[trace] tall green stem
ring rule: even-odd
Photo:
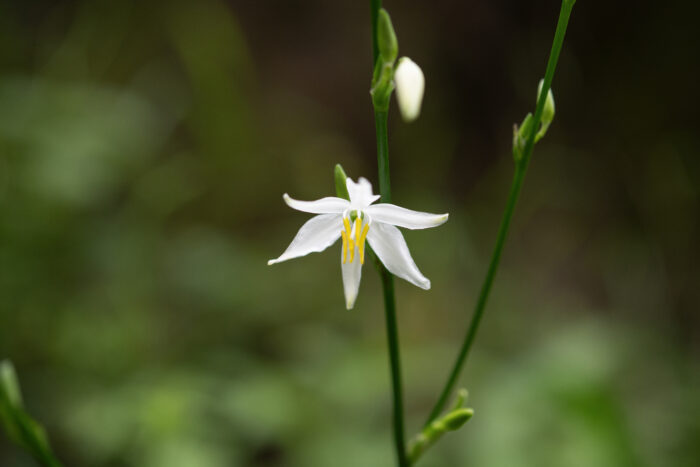
[[[407,455],[403,414],[403,397],[398,329],[396,318],[395,298],[393,276],[381,263],[377,262],[380,269],[384,298],[386,327],[391,373],[393,401],[393,431],[398,467],[406,467],[410,465]],[[388,133],[387,129],[388,111],[374,108],[377,144],[378,170],[380,193],[382,201],[387,203],[391,202],[391,193],[388,148]],[[375,65],[379,55],[378,44],[377,26],[379,11],[381,7],[381,0],[370,0],[373,50],[373,65]]]
[[[396,453],[399,467],[409,467],[405,442],[403,411],[403,399],[398,329],[396,319],[396,313],[393,275],[382,265],[380,269],[384,298],[387,338],[390,361],[393,399],[393,430]],[[382,202],[391,202],[390,175],[389,170],[387,120],[388,116],[387,111],[375,110],[375,117],[377,145],[379,185]]]
[[[507,236],[512,216],[518,199],[534,145],[535,137],[539,127],[547,95],[550,88],[564,39],[569,19],[575,0],[563,0],[556,30],[548,62],[543,85],[537,104],[532,127],[523,151],[523,157],[517,162],[510,192],[500,226],[489,266],[466,334],[454,365],[440,396],[429,416],[426,425],[438,417],[443,410],[454,387],[473,343],[481,321],[499,264],[502,252]]]
[[[406,467],[410,464],[407,459],[407,454],[404,435],[403,404],[403,400],[401,376],[401,367],[395,304],[393,275],[384,267],[380,272],[384,294],[385,316],[388,346],[389,350],[393,397],[393,430],[394,440],[398,464],[401,467]]]

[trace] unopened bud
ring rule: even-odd
[[[382,8],[379,12],[377,20],[377,44],[382,61],[386,63],[393,63],[396,59],[398,55],[398,41],[388,12]]]
[[[417,64],[407,57],[402,57],[399,61],[394,75],[394,79],[399,107],[403,119],[408,122],[415,120],[420,113],[425,87],[425,80],[423,72]]]
[[[452,431],[459,429],[463,425],[472,417],[474,413],[473,409],[469,408],[460,408],[451,412],[442,419],[442,423],[443,422],[446,429]]]
[[[521,124],[519,128],[518,133],[519,138],[523,140],[527,140],[532,129],[533,121],[533,115],[530,113],[528,113]]]
[[[541,119],[542,125],[548,126],[553,120],[555,113],[555,104],[553,95],[551,87],[548,91]],[[543,79],[539,81],[537,99],[539,101],[544,81]]]

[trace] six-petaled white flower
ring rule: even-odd
[[[406,243],[397,226],[410,229],[421,229],[435,227],[447,221],[449,214],[433,214],[414,211],[387,203],[371,204],[379,199],[379,195],[373,195],[370,181],[361,177],[356,184],[348,177],[346,184],[350,201],[337,197],[328,197],[313,201],[298,201],[284,194],[283,199],[291,208],[301,211],[316,214],[302,226],[285,252],[279,258],[268,261],[269,265],[306,255],[313,252],[321,252],[342,238],[341,263],[342,276],[347,309],[351,309],[354,305],[360,285],[361,271],[365,256],[365,241],[369,244],[379,259],[391,273],[425,290],[430,289],[430,281],[421,273],[411,256]]]

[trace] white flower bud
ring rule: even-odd
[[[408,57],[402,57],[399,61],[394,75],[394,79],[396,87],[396,93],[400,111],[404,120],[408,122],[415,120],[420,115],[421,106],[424,93],[425,83],[424,75],[419,66]]]

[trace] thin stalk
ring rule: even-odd
[[[534,145],[536,133],[539,127],[547,95],[550,88],[564,39],[570,16],[575,0],[563,0],[544,79],[542,91],[538,100],[531,132],[528,136],[523,152],[523,157],[517,162],[510,192],[500,226],[491,259],[473,314],[472,318],[456,360],[439,398],[426,422],[426,426],[439,416],[443,410],[454,387],[471,348],[480,324],[497,271],[515,207],[520,194],[523,182],[529,163]]]
[[[396,453],[399,467],[406,467],[410,465],[407,456],[405,441],[403,411],[403,397],[398,330],[396,319],[396,311],[393,275],[381,264],[380,273],[382,283],[384,298],[386,327],[392,385],[393,403],[393,430]],[[387,112],[375,110],[375,117],[377,140],[378,170],[380,193],[383,202],[391,202],[391,197],[388,153]]]
[[[387,339],[390,361],[390,368],[392,384],[393,406],[393,431],[398,467],[408,467],[410,464],[407,457],[403,412],[403,398],[400,355],[393,276],[380,262],[376,261],[381,277],[384,298]],[[380,193],[382,201],[387,203],[391,202],[390,174],[389,169],[387,120],[388,116],[387,110],[374,109],[377,143],[378,171]],[[379,11],[381,7],[381,0],[370,0],[373,53],[373,69],[379,57],[377,27]]]
[[[375,110],[375,121],[377,140],[378,170],[380,195],[382,203],[391,203],[391,196],[390,173],[388,151],[388,133],[387,129],[388,111]]]
[[[393,433],[398,465],[401,467],[406,467],[409,465],[406,448],[404,434],[403,405],[403,400],[401,376],[401,367],[396,316],[393,275],[384,267],[380,272],[384,294],[385,316],[387,336],[390,359],[393,399]]]

